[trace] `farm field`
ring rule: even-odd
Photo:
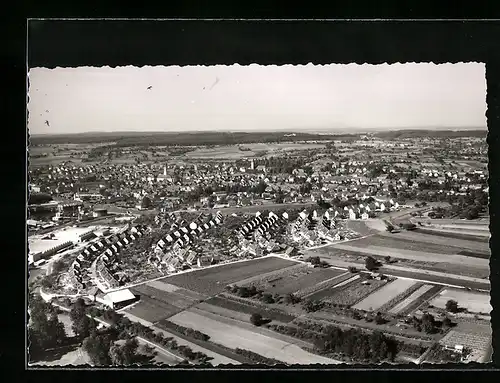
[[[192,328],[202,332],[210,336],[212,341],[233,349],[245,347],[244,348],[269,358],[273,358],[289,364],[338,364],[334,360],[310,353],[293,344],[277,339],[234,326],[223,323],[192,312],[185,311],[169,319],[179,325]]]
[[[365,298],[352,307],[353,308],[366,311],[375,311],[394,298],[396,298],[398,295],[407,290],[418,282],[412,280],[406,279],[396,279],[396,280],[387,284]]]
[[[435,298],[429,302],[433,306],[444,309],[448,300],[454,300],[458,302],[458,307],[473,313],[478,313],[488,314],[493,310],[490,301],[490,295],[476,292],[464,291],[450,288],[444,290]]]
[[[419,228],[415,230],[418,234],[419,233],[438,236],[448,238],[471,241],[476,242],[488,242],[490,237],[489,232],[481,231],[477,231],[453,229],[424,228]]]
[[[193,272],[166,277],[163,281],[178,286],[197,292],[208,295],[215,295],[223,292],[226,285],[257,275],[275,270],[277,270],[297,264],[297,262],[276,257],[267,257],[243,262],[239,262],[205,269]]]
[[[141,296],[140,301],[133,306],[125,310],[125,313],[129,313],[136,317],[137,317],[148,322],[154,323],[162,319],[167,318],[183,310],[182,309],[165,302],[145,296]],[[134,293],[137,293],[133,290],[130,290]]]
[[[433,285],[432,285],[427,284],[422,286],[405,299],[400,302],[394,306],[389,310],[389,313],[392,314],[396,315],[400,313],[407,308],[414,302],[419,298],[432,289]]]
[[[285,312],[281,313],[274,311],[269,310],[265,307],[261,305],[256,301],[254,305],[250,304],[245,304],[241,302],[233,300],[230,298],[217,296],[209,299],[204,302],[206,303],[215,306],[221,307],[225,309],[232,310],[240,313],[245,314],[246,320],[248,320],[249,316],[254,313],[258,313],[262,315],[264,319],[269,319],[276,320],[285,323],[292,322],[295,318],[294,316],[286,314]]]
[[[328,287],[314,293],[307,297],[311,300],[321,300],[332,295],[334,291],[352,283],[353,283],[359,279],[360,279],[360,274],[355,274],[357,275],[347,275],[341,279],[343,279],[343,280],[333,286]]]
[[[463,248],[457,247],[453,247],[453,243],[449,243],[448,245],[441,245],[427,242],[407,241],[407,240],[398,238],[398,236],[389,237],[385,236],[376,235],[349,242],[351,245],[362,248],[372,246],[384,247],[390,249],[420,251],[432,253],[449,254],[456,254]]]
[[[170,292],[165,292],[149,286],[145,284],[134,288],[136,292],[140,295],[141,299],[144,297],[148,297],[161,302],[183,309],[190,306],[194,304],[200,300],[189,296],[186,294],[182,294],[182,291]]]
[[[278,151],[305,150],[319,148],[324,148],[325,144],[312,144],[284,143],[275,144],[259,143],[253,144],[244,144],[240,146],[250,150],[243,151],[239,149],[240,145],[220,146],[213,148],[198,148],[183,155],[184,158],[197,159],[211,159],[209,158],[218,159],[226,158],[231,159],[236,159],[248,157],[259,156],[260,154],[264,154],[270,151],[274,153]]]
[[[250,323],[248,315],[241,319],[233,318],[233,316],[237,316],[239,314],[231,310],[222,310],[215,312],[214,306],[208,307],[212,305],[203,305],[203,303],[190,309],[190,311],[226,324],[235,326],[263,335],[282,340],[288,343],[292,343],[298,345],[299,347],[312,348],[314,347],[312,343],[296,338],[276,332],[266,327],[266,325],[257,327]],[[284,324],[279,322],[272,322],[275,324]],[[288,323],[288,325],[294,326],[294,323]],[[218,310],[221,308],[217,307],[215,309]]]
[[[447,254],[429,253],[425,252],[390,248],[375,246],[368,246],[360,247],[356,246],[356,242],[353,242],[353,245],[349,244],[340,244],[332,245],[332,248],[354,252],[382,257],[389,256],[396,259],[406,259],[412,261],[418,261],[436,263],[449,263],[466,266],[481,267],[489,270],[489,261],[490,260],[463,256],[456,254],[449,255]]]
[[[350,306],[356,303],[364,298],[376,290],[385,285],[389,281],[383,280],[369,280],[367,284],[362,284],[361,278],[353,282],[339,288],[335,288],[331,290],[331,294],[327,295],[321,299],[323,301],[338,304]]]
[[[443,245],[450,245],[450,239],[442,236],[427,234],[420,233],[417,231],[413,231],[411,232],[406,232],[394,233],[382,232],[378,234],[381,236],[390,237],[394,237],[400,239],[411,241],[429,243]],[[490,251],[488,243],[484,242],[464,240],[462,239],[454,239],[452,242],[454,247],[459,247],[466,250],[476,250],[486,252]]]
[[[190,347],[194,352],[202,352],[210,358],[209,363],[214,366],[225,365],[231,365],[229,364],[238,365],[242,363],[234,359],[224,355],[222,355],[226,353],[222,350],[219,350],[219,348],[213,347],[205,342],[198,341],[194,340],[192,342],[171,332],[167,329],[159,327],[154,327],[155,332],[161,333],[166,337],[170,337],[174,339],[178,344]],[[201,343],[207,345],[205,347],[197,343]],[[161,321],[158,326],[162,326]],[[216,352],[219,351],[220,353]]]
[[[239,286],[250,286],[255,285],[256,287],[270,280],[301,270],[308,267],[305,264],[299,263],[289,267],[278,270],[274,270],[270,272],[258,275],[252,276],[243,280],[238,281],[237,284]]]
[[[317,292],[321,291],[325,289],[330,288],[337,286],[341,286],[344,282],[354,277],[349,271],[344,273],[337,276],[321,282],[315,285],[304,288],[294,293],[299,297],[304,298],[312,295]]]
[[[267,277],[260,281],[251,283],[250,284],[263,289],[267,292],[280,294],[294,293],[304,288],[310,287],[322,282],[338,276],[345,273],[345,271],[333,269],[327,269],[311,268],[306,265],[301,268],[294,269],[280,275],[275,275]]]
[[[468,358],[468,361],[489,362],[489,361],[483,359],[488,357],[488,350],[491,346],[492,338],[491,340],[492,332],[491,325],[475,323],[477,324],[467,324],[467,328],[460,324],[449,332],[441,339],[440,343],[450,347],[455,347],[455,345],[462,345],[471,349],[471,354]]]

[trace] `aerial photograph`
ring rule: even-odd
[[[418,365],[491,362],[490,235],[485,65],[480,63],[437,64],[391,64],[156,66],[29,68],[27,113],[26,276],[26,362],[29,369],[100,367],[222,368],[272,366]]]

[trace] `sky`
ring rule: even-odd
[[[331,65],[241,66],[192,66],[120,67],[34,68],[29,71],[28,127],[31,134],[65,134],[91,132],[154,131],[278,131],[335,131],[420,128],[467,128],[486,129],[486,88],[485,65],[478,63],[456,64]]]

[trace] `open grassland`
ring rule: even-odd
[[[216,295],[224,291],[225,286],[250,277],[292,266],[297,264],[297,262],[276,257],[267,257],[249,261],[233,263],[216,267],[207,268],[202,270],[167,277],[162,281],[197,292],[208,295]]]
[[[375,311],[394,298],[417,283],[417,282],[412,280],[406,279],[396,279],[396,280],[387,284],[365,298],[352,307],[356,309],[367,311]]]
[[[258,313],[262,315],[262,318],[274,320],[285,323],[293,321],[295,317],[284,312],[278,311],[276,309],[270,310],[256,301],[250,301],[247,303],[243,303],[241,299],[237,300],[238,298],[233,299],[227,296],[218,296],[206,300],[205,303],[216,306],[235,311],[246,314],[247,316],[246,320],[249,320],[250,315],[254,313]]]
[[[453,300],[459,303],[457,307],[465,309],[469,312],[481,314],[488,314],[493,310],[490,301],[490,295],[487,293],[472,292],[449,288],[444,290],[429,303],[436,307],[444,309],[448,300]]]
[[[335,364],[334,360],[316,355],[305,351],[294,344],[277,339],[221,322],[193,312],[185,311],[169,319],[174,323],[200,331],[210,336],[211,341],[233,349],[240,348],[244,348],[251,351],[266,357],[276,359],[289,364]]]
[[[427,292],[432,289],[433,285],[432,285],[427,284],[422,286],[406,298],[394,306],[389,310],[389,313],[395,315],[399,314]]]

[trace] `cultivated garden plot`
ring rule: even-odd
[[[429,302],[432,305],[439,308],[445,309],[447,301],[452,300],[458,302],[458,309],[462,308],[472,313],[483,314],[489,315],[492,310],[492,307],[490,301],[490,295],[483,293],[459,290],[450,288],[442,291],[439,295]]]
[[[239,348],[243,348],[269,358],[276,359],[289,364],[337,364],[334,360],[310,353],[293,344],[274,338],[234,326],[223,323],[189,311],[184,311],[169,319],[179,325],[195,329],[210,336],[210,340],[214,342],[233,349]]]
[[[271,280],[282,277],[305,268],[307,268],[307,265],[300,263],[280,270],[276,270],[247,278],[235,283],[239,286],[244,286],[248,287],[253,285],[257,287]]]
[[[400,313],[416,300],[430,290],[434,286],[430,285],[427,284],[422,286],[415,291],[406,298],[391,308],[388,312],[392,314],[396,315]]]
[[[321,300],[332,295],[338,290],[350,284],[353,284],[362,277],[358,274],[353,276],[351,275],[347,275],[341,279],[344,279],[342,280],[332,286],[326,286],[322,289],[308,296],[309,300]]]
[[[464,332],[457,330],[451,330],[441,339],[440,343],[449,347],[454,347],[457,345],[461,345],[472,350],[472,354],[469,358],[470,361],[476,361],[481,362],[481,360],[485,355],[489,347],[491,347],[491,336],[486,335],[481,333],[477,334],[468,332]]]
[[[369,280],[367,284],[363,284],[361,279],[357,279],[354,283],[349,284],[344,287],[340,288],[334,288],[331,295],[327,296],[321,300],[325,302],[339,304],[349,306],[353,305],[384,285],[389,282],[386,280]]]
[[[405,291],[409,289],[417,283],[416,281],[407,279],[397,279],[392,282],[387,284],[353,306],[353,308],[366,311],[376,311],[385,304],[395,298],[400,294]]]
[[[163,282],[158,280],[159,281],[151,281],[147,283],[146,284],[146,285],[165,292],[173,292],[179,289],[179,287]]]

